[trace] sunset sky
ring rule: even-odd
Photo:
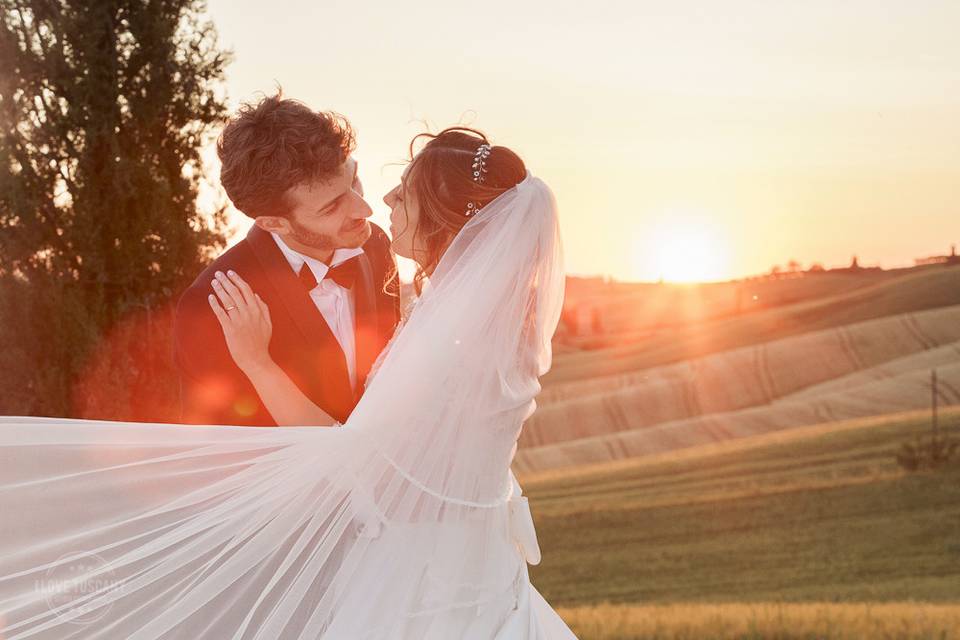
[[[235,58],[227,73],[232,105],[281,84],[286,95],[346,115],[358,131],[360,173],[377,222],[386,227],[387,208],[379,198],[396,183],[409,139],[428,123],[434,130],[457,123],[480,127],[497,143],[512,147],[553,189],[559,201],[569,272],[607,275],[623,280],[719,280],[764,272],[791,259],[843,266],[857,253],[862,265],[908,266],[914,257],[943,253],[960,240],[960,7],[958,0],[866,0],[790,2],[776,0],[581,2],[512,1],[379,3],[285,0],[210,0],[210,14]],[[237,215],[238,233],[249,226]]]

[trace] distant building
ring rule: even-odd
[[[877,266],[871,267],[864,267],[859,264],[858,258],[855,254],[852,258],[850,266],[841,268],[831,268],[826,270],[826,273],[836,274],[839,273],[864,273],[881,272],[882,268]]]
[[[950,253],[949,255],[933,256],[923,258],[915,259],[915,265],[919,266],[936,264],[951,265],[960,264],[960,256],[957,255],[956,250],[956,245],[952,243]]]

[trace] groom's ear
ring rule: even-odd
[[[254,219],[254,224],[263,230],[269,232],[275,232],[280,234],[284,234],[290,231],[290,223],[286,218],[277,216],[259,216]]]

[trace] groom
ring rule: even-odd
[[[396,267],[385,232],[367,220],[372,211],[365,201],[353,156],[354,136],[348,122],[337,114],[316,112],[299,102],[276,95],[243,107],[222,133],[217,148],[222,165],[221,182],[234,206],[255,221],[248,234],[203,271],[181,298],[177,308],[174,331],[175,360],[180,374],[181,422],[199,424],[276,425],[249,381],[233,361],[219,324],[207,300],[216,271],[232,270],[244,278],[269,307],[273,329],[269,348],[272,357],[308,398],[339,422],[344,422],[359,398],[370,367],[391,336],[400,316],[398,298],[385,293],[382,287]]]

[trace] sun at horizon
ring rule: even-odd
[[[674,215],[641,232],[635,244],[634,267],[636,276],[641,279],[680,283],[708,282],[730,279],[729,250],[725,236],[721,231],[701,219]]]

